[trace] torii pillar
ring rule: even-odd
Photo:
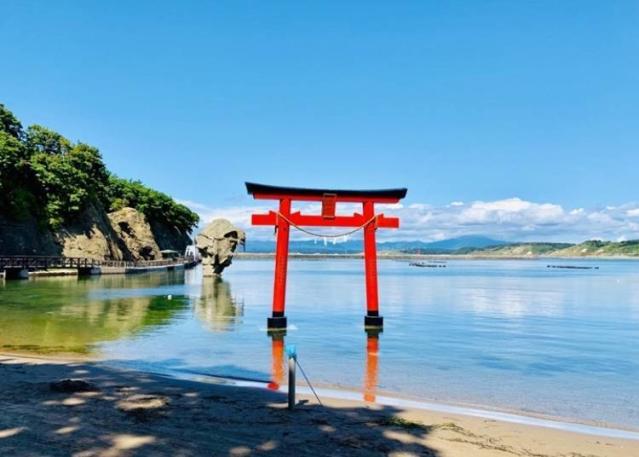
[[[375,203],[393,204],[405,197],[408,189],[356,190],[315,189],[271,186],[246,182],[247,192],[256,199],[273,200],[279,201],[279,209],[265,214],[252,214],[252,224],[274,226],[277,231],[273,296],[272,315],[266,322],[269,331],[286,329],[285,302],[290,229],[291,225],[298,228],[305,226],[351,228],[355,230],[364,229],[364,249],[367,309],[365,317],[365,329],[382,329],[383,319],[379,312],[376,241],[375,236],[377,228],[399,228],[399,219],[375,213]],[[310,215],[292,211],[292,201],[313,202],[322,202],[322,211],[320,215]],[[358,203],[362,205],[362,213],[354,213],[350,215],[336,215],[336,207],[338,203]]]

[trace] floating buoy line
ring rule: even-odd
[[[445,268],[448,266],[444,263],[439,262],[435,263],[417,262],[412,262],[408,264],[411,266],[425,268]]]

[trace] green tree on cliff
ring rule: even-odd
[[[24,133],[22,125],[12,112],[7,109],[4,105],[0,103],[0,131],[12,136],[17,139],[22,139]]]
[[[29,152],[24,143],[24,132],[21,124],[13,114],[4,105],[0,104],[0,209],[14,217],[23,217],[34,201],[33,195],[28,191],[27,184],[29,180]]]
[[[28,128],[26,134],[26,146],[34,153],[43,153],[53,155],[63,155],[69,152],[72,146],[70,141],[60,134],[39,125],[33,125]]]
[[[198,216],[183,205],[177,203],[167,195],[149,188],[137,181],[129,181],[110,175],[97,148],[81,142],[73,143],[59,133],[39,125],[30,126],[25,132],[20,122],[4,105],[0,104],[0,210],[14,217],[33,214],[42,219],[45,224],[53,228],[72,222],[90,205],[101,205],[108,210],[115,210],[125,206],[131,206],[144,213],[149,221],[169,225],[187,234],[198,223]]]
[[[172,198],[165,194],[146,187],[139,181],[126,180],[112,175],[109,180],[107,191],[107,200],[110,204],[110,210],[114,211],[128,206],[133,207],[142,212],[151,223],[156,222],[165,223],[170,220],[170,224],[184,233],[188,233],[199,221],[198,215],[190,210],[186,206],[176,203]]]
[[[98,149],[83,143],[72,144],[69,140],[56,132],[37,125],[29,127],[26,134],[26,141],[27,147],[31,153],[30,163],[38,189],[37,195],[42,198],[49,224],[55,228],[79,215],[90,203],[98,200],[104,193],[108,178],[108,174]]]

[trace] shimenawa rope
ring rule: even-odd
[[[303,228],[299,226],[292,221],[280,212],[278,210],[276,213],[277,217],[280,217],[290,224],[292,226],[304,233],[313,236],[321,238],[338,238],[347,236],[351,235],[364,228],[371,223],[377,219],[379,215],[375,215],[368,220],[363,224],[356,228],[347,232],[338,234],[322,234],[310,231]]]
[[[297,358],[295,358],[295,362],[300,369],[307,383],[317,400],[321,407],[323,404],[315,390],[305,372],[299,362]]]

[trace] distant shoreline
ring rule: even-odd
[[[572,261],[579,260],[600,260],[604,261],[617,260],[628,260],[639,261],[639,256],[598,256],[594,255],[582,256],[563,256],[541,255],[523,255],[519,256],[515,255],[505,256],[482,254],[418,254],[396,253],[383,253],[378,253],[378,260],[550,260],[568,260]],[[325,253],[289,253],[289,258],[313,260],[334,259],[363,259],[363,253],[337,253],[333,254]],[[234,258],[241,260],[264,260],[274,258],[275,253],[256,253],[236,252]]]

